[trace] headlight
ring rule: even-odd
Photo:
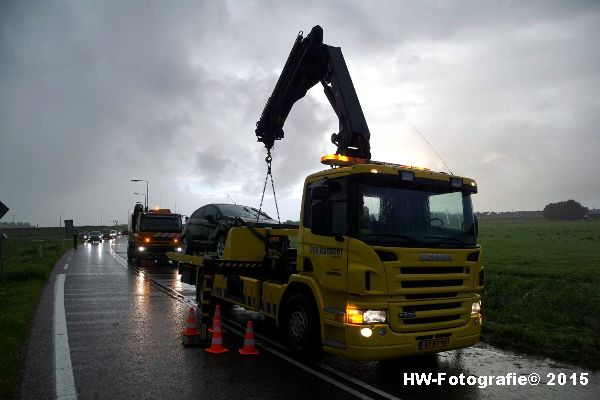
[[[176,248],[177,253],[178,252],[181,252],[183,250],[181,249],[183,248],[180,247]]]
[[[138,246],[138,251],[143,252],[145,249],[145,247],[141,246],[139,248]]]
[[[472,304],[472,310],[471,314],[472,316],[476,316],[480,315],[481,311],[481,302],[479,299],[478,301],[474,301]]]
[[[347,307],[346,311],[347,317],[347,322],[354,324],[367,324],[382,323],[386,322],[387,315],[385,310],[368,310],[358,309],[351,307]]]
[[[174,243],[178,243],[180,241],[176,238],[174,239],[173,240]]]
[[[386,320],[386,311],[384,310],[366,310],[363,315],[364,323],[370,324],[375,323],[384,323]]]
[[[151,237],[146,237],[144,240],[145,243],[149,243],[151,239],[149,238]]]

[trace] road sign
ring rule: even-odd
[[[9,210],[9,208],[0,201],[0,220]]]
[[[74,232],[73,218],[68,220],[63,220],[65,228],[66,238],[71,238]]]

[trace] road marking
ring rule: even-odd
[[[276,350],[270,347],[263,344],[260,347],[288,362],[297,367],[302,369],[307,372],[314,375],[327,382],[361,399],[366,400],[373,400],[373,398],[366,395],[350,387],[343,384],[343,383],[331,378],[324,374],[300,362],[295,360]],[[229,330],[235,333],[239,336],[244,336],[242,332],[238,331],[237,329],[230,326],[226,326]]]
[[[64,270],[67,270],[69,266],[68,262],[66,265],[65,263]]]
[[[363,400],[373,400],[373,398],[366,395],[308,366],[278,351],[264,343],[260,343],[259,346],[274,355],[315,376]],[[321,363],[316,363],[317,366],[353,383],[382,397],[392,400],[400,400],[399,398],[343,373],[331,367]],[[146,274],[138,270],[136,272],[144,276],[144,278],[150,280],[153,284],[165,289],[164,292],[182,303],[196,307],[197,305],[195,301],[186,297],[172,288],[163,286],[156,280],[152,278],[152,275]],[[124,267],[130,269],[126,260],[111,248],[110,253],[116,261]],[[232,332],[244,338],[244,333],[229,324],[223,324]],[[255,333],[255,335],[277,347],[284,348],[283,346],[259,334]],[[176,293],[176,296],[171,295]]]
[[[55,287],[54,327],[55,368],[56,394],[56,399],[77,399],[69,348],[64,301],[64,296],[65,274],[58,274],[56,278]]]

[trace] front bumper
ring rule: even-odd
[[[382,360],[433,353],[469,347],[477,343],[480,337],[482,322],[481,314],[477,316],[471,316],[467,324],[453,328],[438,330],[404,333],[394,332],[388,324],[357,325],[347,324],[338,324],[327,321],[325,325],[326,338],[328,330],[334,329],[341,333],[339,328],[344,327],[343,341],[324,341],[324,351],[350,359],[359,360]],[[432,340],[442,340],[447,344],[442,347],[432,348],[424,348],[424,342]],[[370,337],[364,337],[360,331],[365,328],[369,328],[373,331]]]
[[[162,258],[166,258],[166,252],[174,252],[181,253],[181,246],[159,246],[153,245],[151,246],[137,246],[135,249],[135,255],[139,258],[155,258],[159,257]],[[144,251],[140,251],[140,247],[144,247]]]

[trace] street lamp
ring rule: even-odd
[[[148,182],[147,180],[139,179],[131,179],[131,182],[145,182],[146,184],[146,189],[145,204],[145,208],[147,212],[148,210]]]

